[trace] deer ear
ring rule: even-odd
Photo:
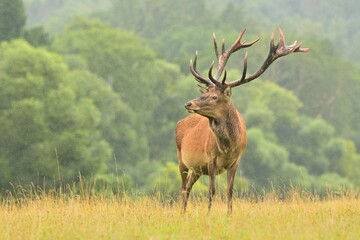
[[[224,90],[224,95],[228,97],[232,96],[231,95],[231,87],[230,86],[226,86],[226,88]]]
[[[208,92],[208,88],[201,85],[198,85],[199,91],[203,94],[207,92]]]

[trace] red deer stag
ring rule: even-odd
[[[197,51],[194,60],[190,62],[190,71],[198,82],[206,86],[201,88],[201,96],[186,103],[185,108],[190,112],[194,113],[179,121],[176,127],[176,142],[179,167],[182,180],[182,196],[183,200],[182,211],[185,212],[189,195],[193,185],[201,175],[208,175],[210,179],[209,198],[208,210],[210,210],[215,192],[215,176],[227,170],[227,205],[229,215],[232,211],[232,195],[234,179],[241,157],[245,149],[247,142],[245,122],[240,114],[234,106],[230,98],[231,94],[231,88],[247,83],[259,77],[276,59],[294,52],[306,52],[310,49],[300,47],[302,43],[295,42],[289,46],[286,45],[284,35],[279,27],[279,41],[277,45],[274,45],[274,34],[272,34],[270,44],[270,50],[268,56],[259,70],[249,76],[246,75],[247,67],[247,54],[245,54],[242,78],[231,82],[226,82],[226,73],[225,66],[231,54],[243,48],[250,47],[260,39],[248,43],[240,42],[246,30],[242,30],[233,45],[227,50],[225,50],[223,39],[221,54],[219,52],[215,35],[213,35],[215,52],[218,61],[216,76],[212,74],[214,63],[210,66],[207,78],[200,75],[196,68],[197,56]],[[223,74],[223,78],[220,82],[219,79]]]

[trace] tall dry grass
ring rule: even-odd
[[[251,196],[235,199],[232,216],[227,216],[225,202],[218,196],[209,215],[207,211],[207,200],[205,196],[194,197],[190,200],[187,213],[183,215],[180,211],[180,201],[157,194],[150,196],[129,196],[124,193],[118,194],[111,193],[105,188],[100,190],[93,185],[81,183],[59,188],[42,189],[31,185],[27,188],[20,186],[15,186],[13,191],[2,193],[0,207],[0,239],[359,239],[360,233],[360,201],[354,193],[330,194],[323,200],[310,193],[292,191],[280,199],[277,194],[271,193],[258,198]]]

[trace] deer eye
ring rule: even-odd
[[[212,101],[213,100],[217,100],[219,98],[216,96],[211,96]]]

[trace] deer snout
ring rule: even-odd
[[[194,113],[197,109],[198,111],[198,108],[192,101],[188,101],[190,102],[185,103],[185,109],[190,113]]]
[[[185,103],[185,108],[187,109],[192,106],[192,102],[189,102]]]

